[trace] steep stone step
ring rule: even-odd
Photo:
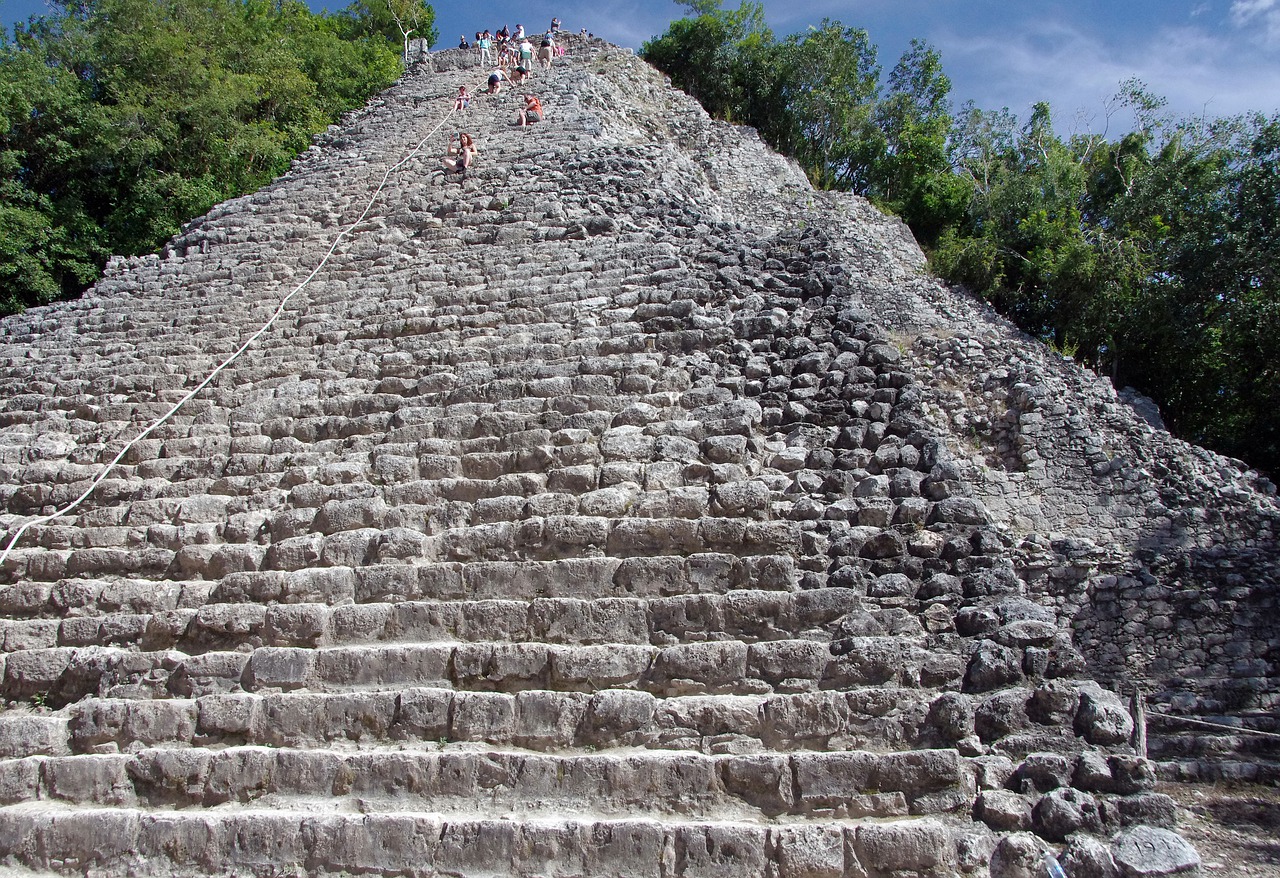
[[[882,754],[859,751],[721,756],[653,751],[630,753],[575,755],[528,754],[491,749],[479,753],[462,750],[374,749],[349,752],[235,746],[220,750],[188,749],[143,750],[134,754],[43,756],[6,762],[8,802],[46,800],[83,805],[206,808],[232,803],[288,806],[319,798],[341,809],[418,810],[427,805],[441,813],[517,808],[527,814],[585,811],[606,816],[652,818],[672,814],[690,818],[749,819],[765,816],[890,817],[969,811],[977,791],[973,771],[954,750],[924,750]]]
[[[853,589],[820,589],[792,592],[741,590],[660,598],[539,598],[532,600],[402,601],[333,606],[316,603],[261,603],[229,589],[213,591],[204,605],[146,613],[115,612],[92,616],[95,607],[82,605],[68,618],[0,621],[0,653],[38,648],[134,645],[150,651],[174,648],[192,654],[229,645],[308,647],[353,645],[383,642],[478,641],[539,642],[564,645],[619,644],[668,646],[676,643],[732,639],[747,642],[793,639],[829,640],[837,624],[849,613],[863,611],[887,633],[917,637],[924,634],[919,622],[904,610],[883,610]],[[216,597],[241,597],[240,602],[218,603]]]
[[[211,651],[189,656],[174,650],[143,652],[106,647],[32,649],[6,656],[0,693],[10,700],[36,700],[60,706],[93,695],[136,697],[197,696],[225,692],[393,690],[410,685],[513,693],[534,689],[589,693],[605,688],[628,688],[663,696],[695,694],[757,694],[886,685],[915,687],[957,686],[964,671],[964,659],[946,654],[936,655],[920,645],[894,637],[862,637],[833,656],[825,643],[812,640],[777,640],[748,644],[734,640],[694,643],[663,647],[619,644],[568,646],[533,643],[429,643],[320,648],[261,647],[250,651]]]
[[[972,864],[965,838],[977,834],[973,827],[935,817],[881,821],[808,820],[803,823],[763,825],[754,821],[645,820],[550,816],[542,818],[459,813],[451,816],[409,811],[338,814],[256,807],[224,809],[203,813],[135,808],[70,808],[40,804],[0,808],[0,858],[22,866],[78,875],[95,870],[118,873],[133,869],[162,873],[222,875],[229,869],[259,874],[300,869],[311,875],[431,872],[462,875],[488,874],[526,878],[579,875],[658,878],[730,875],[746,878],[804,878],[853,874],[879,878],[905,874],[934,878],[953,875],[962,863]]]
[[[192,581],[78,578],[46,582],[28,579],[0,589],[0,614],[13,618],[57,619],[72,616],[105,616],[116,613],[155,614],[198,609],[209,603],[322,603],[328,606],[413,601],[508,600],[533,601],[540,598],[593,599],[616,597],[655,598],[686,594],[720,594],[739,589],[796,591],[800,576],[793,555],[771,553],[762,545],[758,553],[697,552],[686,555],[611,557],[566,557],[560,560],[409,563],[316,566],[290,571],[229,571],[217,581]],[[299,553],[314,553],[315,545],[298,546]]]
[[[529,516],[525,511],[533,496],[564,487],[595,491],[596,477],[568,468],[541,474],[509,474],[490,479],[456,479],[400,485],[385,501],[377,497],[317,503],[320,509],[312,514],[314,530],[267,545],[258,542],[181,544],[165,532],[113,527],[96,536],[106,545],[55,550],[25,549],[10,554],[5,571],[10,578],[47,582],[66,577],[122,577],[160,580],[175,574],[185,578],[219,578],[233,572],[264,570],[292,571],[320,567],[360,567],[398,560],[462,562],[545,561],[593,555],[618,558],[719,553],[745,557],[788,553],[801,543],[797,522],[751,520],[768,514],[769,491],[761,482],[737,492],[732,485],[715,487],[710,494],[674,491],[656,496],[647,508],[636,491],[595,492],[593,512],[625,512],[641,500],[640,510],[656,516],[619,518],[576,514],[578,510],[562,503],[564,514]],[[470,518],[466,508],[442,509],[449,502],[475,505],[493,521],[424,534],[422,519],[438,512]],[[710,503],[756,513],[750,518],[698,516]],[[129,482],[113,482],[108,488],[128,494]],[[259,525],[253,536],[267,525],[265,516],[248,516]],[[201,490],[213,488],[215,479],[205,475]],[[306,516],[289,520],[295,529]],[[395,526],[404,519],[417,527]],[[578,486],[579,474],[588,481]]]
[[[147,700],[89,698],[68,707],[58,716],[17,716],[0,719],[0,753],[8,757],[132,751],[147,747],[253,744],[276,747],[321,747],[339,744],[483,743],[542,751],[626,747],[722,754],[801,750],[900,749],[917,745],[934,693],[875,688],[782,695],[656,697],[642,691],[609,689],[587,694],[529,690],[516,694],[461,692],[449,689],[407,688],[394,692],[242,694]]]

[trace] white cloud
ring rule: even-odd
[[[954,95],[961,100],[971,98],[985,110],[1007,106],[1024,119],[1031,104],[1044,99],[1053,105],[1057,125],[1065,134],[1084,126],[1099,132],[1105,124],[1105,106],[1123,81],[1136,76],[1153,92],[1168,99],[1167,111],[1176,116],[1226,116],[1249,111],[1275,112],[1280,102],[1280,61],[1270,53],[1240,46],[1238,41],[1191,26],[1158,28],[1143,36],[1130,35],[1123,43],[1114,43],[1073,26],[1040,22],[1016,32],[1001,34],[1000,39],[958,33],[934,37],[955,84]],[[1115,117],[1109,133],[1114,136],[1128,121]],[[1280,0],[1249,0],[1274,5]]]
[[[1234,0],[1230,12],[1231,21],[1239,27],[1255,28],[1261,26],[1260,36],[1268,43],[1280,43],[1280,0]]]

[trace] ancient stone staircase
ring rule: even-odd
[[[901,227],[852,197],[812,193],[800,172],[741,131],[717,124],[625,51],[573,38],[568,58],[532,81],[550,119],[527,130],[510,127],[518,95],[482,96],[443,130],[475,133],[481,161],[461,179],[438,169],[445,133],[398,175],[269,336],[124,458],[81,507],[29,530],[4,564],[0,733],[0,857],[13,866],[71,874],[377,874],[905,876],[986,873],[1002,833],[1030,829],[1052,842],[1173,819],[1150,765],[1128,747],[1132,721],[1118,696],[1092,682],[1062,602],[1036,585],[1035,565],[1053,553],[992,517],[921,377],[927,368],[890,314],[936,330],[969,305],[919,278],[920,255]],[[182,232],[162,256],[120,261],[86,298],[7,319],[0,335],[0,492],[9,531],[78,497],[105,463],[260,326],[363,208],[381,175],[441,119],[460,83],[478,88],[483,73],[448,51],[331,131],[272,187],[220,206]],[[1113,855],[1073,841],[1076,859]]]

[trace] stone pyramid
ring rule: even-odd
[[[157,257],[115,261],[86,297],[6,319],[0,327],[0,522],[17,542],[0,566],[0,861],[9,868],[81,875],[809,876],[827,878],[1035,874],[1039,846],[1052,843],[1074,875],[1143,874],[1158,847],[1172,872],[1195,863],[1171,833],[1172,800],[1151,791],[1157,777],[1274,777],[1274,752],[1238,730],[1275,728],[1275,488],[1242,465],[1174,440],[1096,377],[1018,333],[974,300],[931,279],[910,232],[854,196],[819,192],[749,131],[715,122],[630,53],[596,40],[568,38],[568,55],[532,78],[548,121],[514,128],[519,96],[505,91],[450,115],[458,85],[481,89],[485,72],[458,51],[440,53],[317,141],[283,178],[194,222]],[[464,175],[444,174],[439,161],[449,134],[474,133],[480,161]],[[1151,704],[1150,756],[1126,698],[1141,691]],[[270,327],[162,424],[152,426],[265,325]],[[1176,715],[1237,726],[1177,726]]]

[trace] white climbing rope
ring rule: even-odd
[[[1280,740],[1280,733],[1271,732],[1262,730],[1255,730],[1234,726],[1227,724],[1157,712],[1147,714],[1149,719],[1155,717],[1168,720],[1230,731],[1239,735],[1272,738]]]
[[[125,445],[77,498],[65,506],[48,515],[38,516],[24,523],[16,532],[0,555],[0,569],[5,565],[11,551],[27,530],[34,525],[42,524],[64,515],[79,506],[98,486],[131,449],[169,419],[182,407],[206,387],[228,366],[269,329],[280,316],[291,299],[309,283],[328,262],[340,242],[365,220],[392,174],[416,156],[430,138],[440,130],[456,111],[456,105],[451,103],[449,111],[418,143],[406,156],[387,170],[358,218],[339,232],[323,258],[310,273],[281,300],[276,310],[266,323],[244,342],[193,389],[186,394],[163,415]]]

